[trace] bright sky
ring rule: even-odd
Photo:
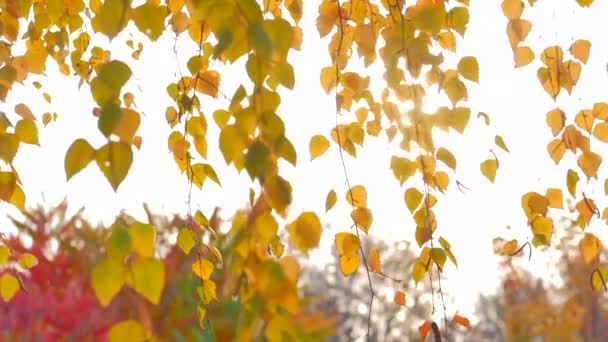
[[[447,193],[439,196],[436,212],[439,234],[450,240],[460,268],[447,267],[448,282],[442,284],[457,299],[448,309],[448,315],[457,310],[464,315],[472,314],[477,292],[493,292],[497,283],[497,259],[492,252],[492,239],[499,235],[524,240],[530,236],[520,204],[520,197],[528,191],[544,192],[547,187],[564,186],[567,167],[576,168],[576,160],[566,157],[557,168],[546,153],[546,146],[552,136],[545,123],[545,112],[556,107],[535,78],[539,60],[521,69],[514,69],[511,50],[506,35],[507,19],[503,16],[499,0],[489,1],[471,1],[471,18],[465,40],[458,42],[458,57],[448,54],[445,58],[455,64],[460,56],[475,55],[480,63],[480,85],[469,84],[469,104],[473,112],[464,137],[439,138],[457,156],[458,168]],[[24,100],[39,118],[47,111],[59,113],[58,121],[40,129],[41,147],[22,146],[15,163],[28,196],[27,205],[55,206],[67,195],[72,213],[84,205],[86,217],[109,224],[121,209],[141,220],[145,220],[142,203],[148,203],[154,212],[185,213],[187,194],[186,178],[181,176],[167,147],[167,138],[170,132],[164,113],[171,102],[164,87],[178,78],[173,35],[165,34],[153,46],[147,42],[139,61],[132,61],[123,35],[112,42],[113,58],[127,61],[135,74],[126,88],[134,93],[137,107],[144,114],[139,132],[144,137],[141,151],[136,151],[131,172],[115,194],[94,163],[66,183],[63,162],[65,152],[74,139],[85,137],[97,148],[106,140],[97,130],[97,122],[92,116],[93,101],[86,85],[78,91],[76,78],[59,77],[56,66],[48,67],[48,78],[41,78],[44,88],[54,98],[51,105],[46,104],[28,80],[26,89],[16,86],[1,109],[14,121],[13,106]],[[344,200],[345,188],[341,163],[335,145],[319,159],[309,162],[308,143],[312,134],[328,134],[334,124],[334,100],[322,90],[319,80],[320,69],[330,64],[326,41],[319,39],[315,25],[317,6],[314,1],[307,1],[302,22],[304,39],[301,51],[289,56],[295,71],[296,86],[294,91],[283,91],[279,113],[285,122],[286,133],[298,152],[298,167],[285,166],[281,171],[294,187],[293,215],[305,210],[315,210],[330,228],[325,231],[321,249],[312,253],[313,260],[325,261],[335,233],[348,230],[351,224],[348,206]],[[558,44],[566,50],[574,40],[580,38],[592,41],[591,56],[571,97],[560,95],[557,102],[571,120],[578,111],[606,99],[608,50],[608,22],[602,16],[608,12],[608,2],[597,1],[590,9],[579,9],[575,1],[540,1],[523,15],[535,25],[526,42],[539,55],[542,47]],[[390,157],[398,152],[382,139],[366,137],[365,148],[358,150],[358,159],[346,158],[350,183],[365,185],[375,220],[369,233],[392,241],[413,240],[415,227],[403,200],[404,189],[418,184],[413,179],[401,189],[389,169]],[[217,145],[218,129],[212,123],[208,134],[209,158],[222,182],[221,188],[208,180],[201,191],[193,191],[193,206],[210,215],[216,205],[228,215],[247,205],[250,181],[245,172],[240,175],[226,166]],[[221,90],[230,97],[242,80],[242,61],[229,68],[212,65],[222,72]],[[497,153],[500,163],[496,183],[492,185],[479,171],[479,163],[491,157],[490,147]],[[197,50],[186,36],[177,41],[178,59],[185,71],[185,61]],[[602,207],[603,178],[587,185],[584,191]],[[324,200],[329,189],[336,189],[341,203],[324,216]],[[226,105],[225,100],[205,98],[202,105],[210,123],[213,109]],[[538,274],[542,274],[546,257],[536,251],[529,267]],[[511,151],[509,155],[493,145],[495,134],[501,134]],[[489,129],[476,116],[477,111],[487,111],[492,121]],[[455,185],[456,178],[472,190],[462,194]],[[600,220],[594,220],[590,229],[596,233],[604,227]],[[0,231],[8,231],[6,217],[0,215]],[[17,213],[5,204],[0,204],[0,212]],[[425,105],[429,108],[443,104],[427,99]],[[377,75],[383,71],[376,67],[366,72]],[[355,119],[347,115],[342,120],[349,122]],[[606,165],[601,165],[600,174],[605,174]]]

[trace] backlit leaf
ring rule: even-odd
[[[311,160],[313,160],[318,157],[325,153],[329,147],[329,141],[324,136],[320,135],[314,135],[311,139],[309,143],[309,148]]]
[[[447,166],[453,170],[457,169],[456,168],[457,163],[456,159],[452,153],[448,150],[442,147],[437,150],[436,155],[436,159],[442,162]]]
[[[574,197],[576,197],[576,192],[577,186],[579,179],[579,177],[577,172],[571,169],[569,169],[567,173],[567,188],[570,194]]]
[[[29,144],[38,145],[38,129],[36,125],[34,120],[30,119],[23,119],[18,121],[15,127],[15,135],[21,142]]]
[[[519,245],[517,240],[515,239],[513,239],[504,244],[501,250],[501,255],[509,255],[513,253],[518,249]]]
[[[150,38],[150,40],[154,41],[158,39],[164,30],[164,20],[168,13],[166,6],[156,6],[154,1],[149,1],[132,10],[132,19],[139,30]]]
[[[537,245],[545,245],[549,246],[550,244],[553,231],[553,221],[550,217],[538,216],[540,215],[534,217],[531,223],[532,231],[537,239],[538,243]]]
[[[99,9],[96,16],[91,20],[92,26],[95,32],[100,32],[109,37],[110,39],[116,36],[124,27],[127,24],[125,19],[129,10],[130,5],[130,1],[114,0],[105,0]]]
[[[532,23],[530,21],[523,19],[513,19],[508,22],[507,27],[507,35],[511,46],[514,50],[519,43],[525,40],[530,31],[532,27]]]
[[[438,265],[440,270],[443,270],[443,267],[447,258],[445,251],[441,248],[431,248],[430,255],[431,259]]]
[[[548,189],[547,189],[545,197],[549,200],[549,204],[550,208],[563,209],[563,197],[562,190],[557,188],[550,188]]]
[[[583,198],[575,205],[575,209],[577,210],[581,217],[586,227],[595,213],[599,213],[597,207],[594,202],[594,201],[588,198]]]
[[[468,318],[467,318],[457,314],[453,317],[452,322],[462,326],[470,330],[472,327]]]
[[[203,304],[208,304],[213,301],[218,299],[217,298],[216,288],[216,284],[214,281],[210,280],[206,280],[202,282],[202,286],[197,287],[197,293]]]
[[[396,305],[400,305],[404,306],[406,303],[406,297],[405,292],[399,290],[395,292],[393,301]]]
[[[553,137],[557,136],[563,129],[565,125],[565,121],[566,119],[565,114],[560,108],[556,108],[546,113],[546,120],[547,124],[551,129]]]
[[[504,15],[509,19],[516,19],[520,18],[522,13],[523,13],[524,7],[524,3],[520,0],[503,0],[502,5],[501,5]]]
[[[109,342],[120,342],[124,341],[143,342],[147,340],[146,334],[144,329],[138,321],[130,319],[132,320],[127,320],[116,323],[109,329],[108,336]]]
[[[421,341],[426,341],[427,336],[431,329],[433,322],[429,320],[426,320],[423,324],[418,327],[419,334],[421,339]]]
[[[205,94],[214,98],[217,98],[219,92],[220,74],[216,71],[206,70],[197,74],[193,79],[195,89],[199,92]]]
[[[583,258],[583,261],[587,264],[591,263],[596,257],[598,257],[602,249],[602,243],[594,234],[590,233],[585,233],[583,238],[579,241],[579,249]]]
[[[130,236],[131,244],[133,251],[144,257],[154,257],[154,246],[155,242],[156,234],[155,230],[152,224],[144,224],[139,222],[135,222],[130,226],[129,231]]]
[[[297,219],[288,225],[288,230],[290,234],[290,239],[297,248],[305,254],[311,249],[318,247],[321,238],[322,230],[320,221],[317,215],[312,212],[304,212],[299,215]]]
[[[195,261],[192,265],[192,269],[195,274],[201,278],[205,280],[209,280],[215,268],[213,264],[213,263],[208,260],[203,258],[204,259],[199,259]]]
[[[356,224],[357,228],[361,229],[367,234],[373,221],[372,211],[368,208],[362,208],[360,207],[353,210],[351,214],[351,217]]]
[[[159,260],[139,257],[131,262],[130,269],[132,277],[132,286],[135,291],[154,304],[158,304],[160,300],[165,284],[165,264]]]
[[[599,140],[605,143],[608,143],[608,122],[604,122],[597,124],[593,129],[593,136]]]
[[[587,7],[591,6],[591,4],[595,1],[593,0],[576,0],[578,4],[582,7]]]
[[[575,124],[581,129],[586,131],[590,133],[593,126],[594,119],[594,115],[592,111],[590,110],[580,110],[575,117]]]
[[[582,39],[578,39],[573,43],[572,44],[569,50],[574,57],[583,63],[586,64],[587,61],[589,57],[591,45],[591,42],[587,40]]]
[[[354,207],[363,208],[367,207],[367,195],[366,188],[361,185],[356,185],[352,187],[346,193],[346,201]]]
[[[11,250],[6,246],[4,245],[0,245],[0,266],[1,266],[5,265],[8,261],[11,254]]]
[[[504,151],[509,152],[510,152],[503,139],[502,136],[498,135],[496,135],[495,138],[495,144],[504,150]]]
[[[414,264],[412,271],[412,275],[413,279],[415,282],[415,284],[418,284],[422,279],[426,273],[427,268],[426,268],[425,264],[419,261]]]
[[[37,265],[38,264],[38,260],[36,256],[30,253],[25,253],[21,254],[18,260],[19,265],[23,268],[25,269],[29,269]]]
[[[18,279],[14,276],[10,274],[6,273],[0,277],[0,295],[4,301],[4,302],[8,303],[14,296],[20,288],[20,284]]]
[[[178,234],[177,239],[177,243],[178,245],[185,254],[188,254],[195,245],[195,240],[193,234],[194,234],[190,229],[186,228],[181,228]]]
[[[97,76],[90,82],[91,92],[95,101],[102,107],[106,106],[111,100],[118,99],[122,88],[131,77],[132,73],[128,65],[123,62],[117,60],[113,60],[102,65],[97,72]],[[105,0],[107,2],[122,1],[120,0]]]
[[[566,152],[566,145],[563,140],[559,139],[554,139],[549,143],[547,147],[547,151],[549,155],[557,166]]]
[[[327,213],[333,206],[334,206],[337,200],[337,195],[336,193],[333,189],[329,191],[326,197],[325,204],[325,208]]]
[[[577,161],[579,166],[584,173],[588,179],[593,177],[597,179],[597,172],[602,162],[602,157],[598,154],[594,152],[590,151],[584,151],[579,157]]]
[[[414,213],[420,205],[424,196],[423,195],[417,188],[411,187],[413,188],[408,188],[404,193],[404,200],[408,209],[411,213]]]
[[[0,160],[2,160],[8,164],[11,164],[19,148],[20,143],[18,139],[14,134],[9,133],[0,134]]]
[[[483,175],[487,178],[493,183],[495,179],[496,174],[498,167],[498,161],[495,159],[490,159],[486,160],[480,164],[480,169]]]
[[[115,295],[119,292],[126,280],[127,274],[127,270],[123,267],[122,262],[115,259],[106,259],[96,264],[91,271],[91,283],[95,294],[102,306],[106,306],[110,304]]]
[[[133,159],[131,147],[130,145],[122,142],[118,142],[110,141],[99,149],[95,155],[97,164],[104,175],[114,190],[116,191],[129,172]]]
[[[346,232],[342,232],[335,235],[335,241],[336,247],[340,255],[345,255],[356,254],[361,246],[359,238],[355,235],[351,233]]]
[[[476,58],[471,56],[462,57],[457,66],[458,71],[464,78],[475,82],[479,82],[479,66]]]
[[[517,46],[514,51],[514,56],[515,68],[517,68],[525,66],[529,64],[533,61],[535,56],[533,51],[532,50],[529,46]]]
[[[368,264],[371,271],[377,273],[382,274],[382,267],[380,259],[380,254],[378,249],[374,249],[369,253],[368,258]]]

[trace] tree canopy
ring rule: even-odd
[[[364,271],[369,295],[366,334],[373,330],[372,309],[380,299],[373,279],[380,278],[394,285],[393,305],[406,306],[408,292],[419,283],[429,283],[431,314],[419,322],[420,338],[450,339],[450,327],[471,328],[470,319],[457,313],[448,317],[441,278],[446,268],[458,268],[458,249],[471,248],[448,242],[445,222],[437,209],[446,198],[471,189],[457,177],[465,158],[455,146],[451,137],[479,138],[468,129],[476,119],[493,139],[475,142],[490,151],[474,165],[491,184],[500,172],[500,157],[511,152],[492,116],[470,98],[483,85],[482,68],[476,55],[459,53],[458,46],[465,41],[472,5],[466,0],[323,0],[311,7],[302,0],[44,0],[5,0],[0,3],[0,102],[15,104],[0,113],[0,201],[24,213],[24,222],[13,221],[24,232],[35,219],[26,207],[27,192],[20,176],[28,167],[28,145],[46,147],[41,131],[59,119],[93,126],[96,132],[70,141],[62,159],[44,163],[62,163],[67,184],[90,168],[116,192],[127,184],[142,145],[160,140],[172,156],[175,171],[188,183],[180,220],[162,224],[150,213],[145,223],[124,212],[106,229],[65,228],[69,243],[50,248],[44,227],[28,231],[33,241],[31,250],[4,234],[0,248],[0,294],[7,305],[23,305],[30,278],[43,263],[61,263],[61,257],[94,240],[96,257],[74,266],[80,278],[64,286],[91,286],[96,301],[91,307],[109,308],[129,300],[155,315],[172,308],[167,298],[185,301],[209,338],[320,340],[331,334],[333,322],[310,306],[313,301],[301,288],[301,263],[321,245],[327,213],[339,206],[346,209],[350,227],[339,227],[332,237],[337,265],[343,278]],[[558,184],[542,184],[521,194],[519,215],[529,228],[516,236],[497,240],[496,252],[506,258],[549,246],[555,238],[555,216],[563,214],[565,201],[572,200],[582,261],[590,265],[587,284],[575,282],[596,291],[607,289],[608,267],[600,261],[602,243],[591,223],[608,219],[608,209],[600,198],[608,194],[608,179],[601,183],[604,144],[608,142],[608,104],[596,98],[584,105],[572,96],[592,55],[592,41],[573,35],[568,43],[545,46],[530,43],[531,34],[547,35],[553,32],[539,32],[532,12],[540,6],[556,9],[548,0],[504,0],[495,6],[504,14],[505,29],[504,44],[511,48],[513,63],[508,69],[536,76],[537,82],[525,85],[545,90],[547,106],[542,114],[551,137],[541,143],[546,153],[537,157],[552,160],[565,181]],[[418,247],[407,276],[388,273],[383,265],[384,251],[364,241],[374,234],[374,213],[368,183],[352,180],[348,161],[361,155],[371,140],[385,145],[392,157],[384,167],[393,174],[392,187],[402,193],[400,207],[412,228],[409,240]],[[283,102],[291,96],[307,97],[296,91],[296,70],[308,66],[293,62],[309,40],[323,43],[327,66],[312,71],[325,94],[331,98],[333,128],[304,137],[308,154],[298,154],[298,127],[288,127]],[[323,211],[294,206],[295,174],[305,160],[313,161],[329,157],[343,175],[317,199],[323,202]],[[248,175],[249,205],[228,218],[193,206],[193,197],[205,196],[210,185],[221,188],[232,180],[218,169]],[[161,37],[173,37],[176,64],[155,66],[175,75],[167,84],[147,84],[154,94],[138,91],[138,59],[156,48]],[[86,100],[73,102],[86,119],[65,117],[36,103],[41,99],[14,97],[21,90],[41,93],[44,104],[53,104],[52,89],[66,80],[86,94]],[[151,339],[169,338],[167,332],[140,313],[102,328],[113,341],[128,335]],[[160,117],[170,133],[164,136],[142,134],[141,125],[147,116]],[[160,95],[170,99],[171,105],[145,114],[138,105]],[[583,11],[593,11],[593,0],[569,0]],[[300,24],[304,16],[315,16],[316,28]],[[179,292],[183,298],[171,298],[169,292]],[[442,310],[442,321],[431,315]],[[238,84],[226,83],[227,78],[238,79]],[[217,152],[224,162],[211,158]]]

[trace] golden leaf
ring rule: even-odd
[[[380,258],[380,254],[378,250],[379,249],[374,249],[369,253],[368,258],[368,264],[371,271],[377,273],[382,274],[382,268]]]
[[[549,206],[552,208],[563,209],[563,197],[562,190],[557,188],[551,188],[547,189],[545,197],[549,200]]]
[[[357,227],[362,230],[367,234],[373,221],[372,211],[368,208],[357,208],[351,212],[351,216]]]
[[[504,15],[509,19],[519,19],[524,9],[524,5],[522,1],[520,0],[503,0],[502,5],[501,5]]]
[[[593,130],[593,136],[599,140],[605,143],[608,143],[608,122],[604,122],[596,125]]]
[[[587,264],[591,263],[595,259],[598,257],[602,249],[602,243],[594,234],[590,233],[585,233],[583,239],[582,237],[579,243],[579,249],[583,258],[583,261]]]
[[[367,207],[366,201],[367,197],[366,188],[361,185],[356,185],[346,192],[346,199],[348,203],[355,207],[359,208],[363,208]]]
[[[554,137],[560,133],[564,127],[566,118],[565,114],[560,108],[556,108],[546,113],[546,120],[547,124],[551,129],[551,131]]]
[[[493,183],[495,179],[496,174],[498,167],[498,161],[495,159],[490,159],[486,160],[480,164],[480,169],[483,175],[487,178]]]
[[[584,151],[579,157],[577,162],[579,166],[588,179],[593,178],[591,177],[597,178],[597,172],[602,162],[602,157],[598,154],[594,152],[590,151]]]
[[[590,110],[586,110],[586,109],[578,112],[576,116],[574,121],[577,126],[582,129],[588,131],[590,134],[593,126],[594,118],[593,112]]]
[[[512,49],[515,49],[517,45],[521,42],[525,40],[531,29],[532,25],[530,21],[523,19],[513,19],[508,22],[507,27],[507,35]]]
[[[320,135],[314,135],[311,139],[309,143],[309,149],[311,160],[311,161],[325,153],[328,150],[329,146],[329,141],[324,136]]]
[[[596,214],[598,210],[593,200],[586,198],[584,198],[578,202],[575,206],[576,209],[581,216],[582,219],[586,226],[587,225],[588,225],[590,221],[594,214]]]
[[[571,45],[569,50],[572,55],[577,59],[583,63],[586,64],[587,61],[589,57],[591,45],[591,42],[587,40],[582,39],[578,39]]]
[[[529,64],[533,61],[535,56],[534,53],[530,47],[526,46],[517,46],[514,51],[514,56],[515,68],[517,68],[522,67]]]

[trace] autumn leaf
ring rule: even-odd
[[[400,305],[404,306],[406,303],[406,297],[405,292],[404,292],[400,290],[395,292],[393,301],[396,305]]]
[[[0,295],[6,304],[11,300],[21,287],[19,281],[15,276],[11,274],[5,273],[0,278]]]
[[[139,222],[135,222],[130,226],[129,231],[132,250],[137,253],[141,256],[146,257],[153,257],[154,253],[154,248],[156,236],[156,232],[152,224],[144,224]]]
[[[317,215],[312,212],[304,212],[299,215],[297,219],[288,225],[288,230],[290,234],[290,239],[297,248],[305,254],[311,249],[318,247],[321,238],[322,230],[321,224]]]
[[[565,121],[566,117],[564,112],[560,108],[556,108],[546,113],[546,120],[547,124],[550,128],[553,135],[553,137],[557,136],[563,129],[565,125]]]
[[[522,1],[520,0],[503,0],[502,5],[502,9],[505,16],[509,19],[519,19],[524,9],[524,5]]]
[[[380,259],[380,254],[378,249],[374,249],[369,253],[368,258],[368,263],[370,270],[376,273],[380,274],[384,273],[382,271],[382,267]]]
[[[548,189],[547,189],[545,197],[549,200],[549,204],[550,208],[563,209],[563,197],[562,190],[557,188],[550,188]]]
[[[309,143],[309,149],[311,161],[318,157],[325,153],[329,147],[329,141],[324,136],[320,135],[314,135],[311,139]]]
[[[37,265],[38,264],[38,260],[36,256],[30,253],[24,253],[19,256],[18,261],[19,265],[23,268],[25,269],[29,269]]]
[[[468,318],[467,318],[457,314],[453,317],[452,322],[462,326],[470,330],[472,327],[470,323]]]
[[[107,306],[121,289],[125,282],[127,277],[127,270],[123,267],[122,262],[115,259],[106,259],[96,264],[91,271],[91,283],[95,294],[102,306]]]
[[[533,61],[535,56],[534,53],[530,47],[526,46],[517,46],[514,51],[514,56],[515,68],[519,68],[525,66],[529,64]]]
[[[594,234],[590,233],[585,233],[583,237],[579,243],[579,249],[583,258],[584,262],[587,264],[591,263],[600,253],[602,249],[602,243]]]
[[[572,55],[577,59],[583,63],[586,64],[587,61],[589,57],[591,45],[591,42],[587,40],[581,39],[579,39],[572,43],[572,44],[569,50]]]
[[[114,190],[116,191],[126,176],[130,169],[133,159],[131,147],[129,144],[111,141],[97,150],[95,155],[97,164],[104,175]]]
[[[436,159],[442,162],[453,170],[457,169],[456,168],[457,163],[456,159],[452,153],[448,150],[442,147],[437,150],[436,155]]]
[[[371,210],[367,208],[363,208],[359,207],[354,209],[351,214],[351,217],[355,223],[358,229],[363,230],[367,234],[373,221],[373,218]]]
[[[590,151],[584,151],[579,157],[577,162],[579,166],[588,179],[592,178],[597,178],[597,172],[602,162],[602,157],[598,154],[594,152]]]
[[[108,333],[109,342],[119,342],[127,340],[135,342],[142,342],[147,340],[146,332],[142,326],[138,321],[132,319],[123,321],[113,324]]]
[[[192,269],[195,274],[201,278],[205,280],[209,280],[215,268],[213,264],[209,260],[201,258],[197,259],[192,265]]]
[[[366,188],[361,185],[355,185],[349,189],[346,193],[346,199],[348,203],[354,207],[359,208],[363,208],[367,207],[367,195]]]
[[[426,341],[427,336],[431,329],[433,322],[429,320],[427,320],[423,322],[423,324],[418,327],[419,334],[422,341]]]
[[[181,228],[178,234],[177,239],[177,243],[178,245],[185,254],[188,254],[195,245],[195,241],[194,234],[189,228]]]
[[[495,179],[497,170],[498,168],[498,161],[495,159],[490,159],[486,160],[480,164],[480,169],[483,175],[487,178],[493,183]]]
[[[503,149],[504,151],[509,152],[510,152],[503,139],[502,136],[498,135],[496,135],[495,138],[495,144],[499,147]]]

